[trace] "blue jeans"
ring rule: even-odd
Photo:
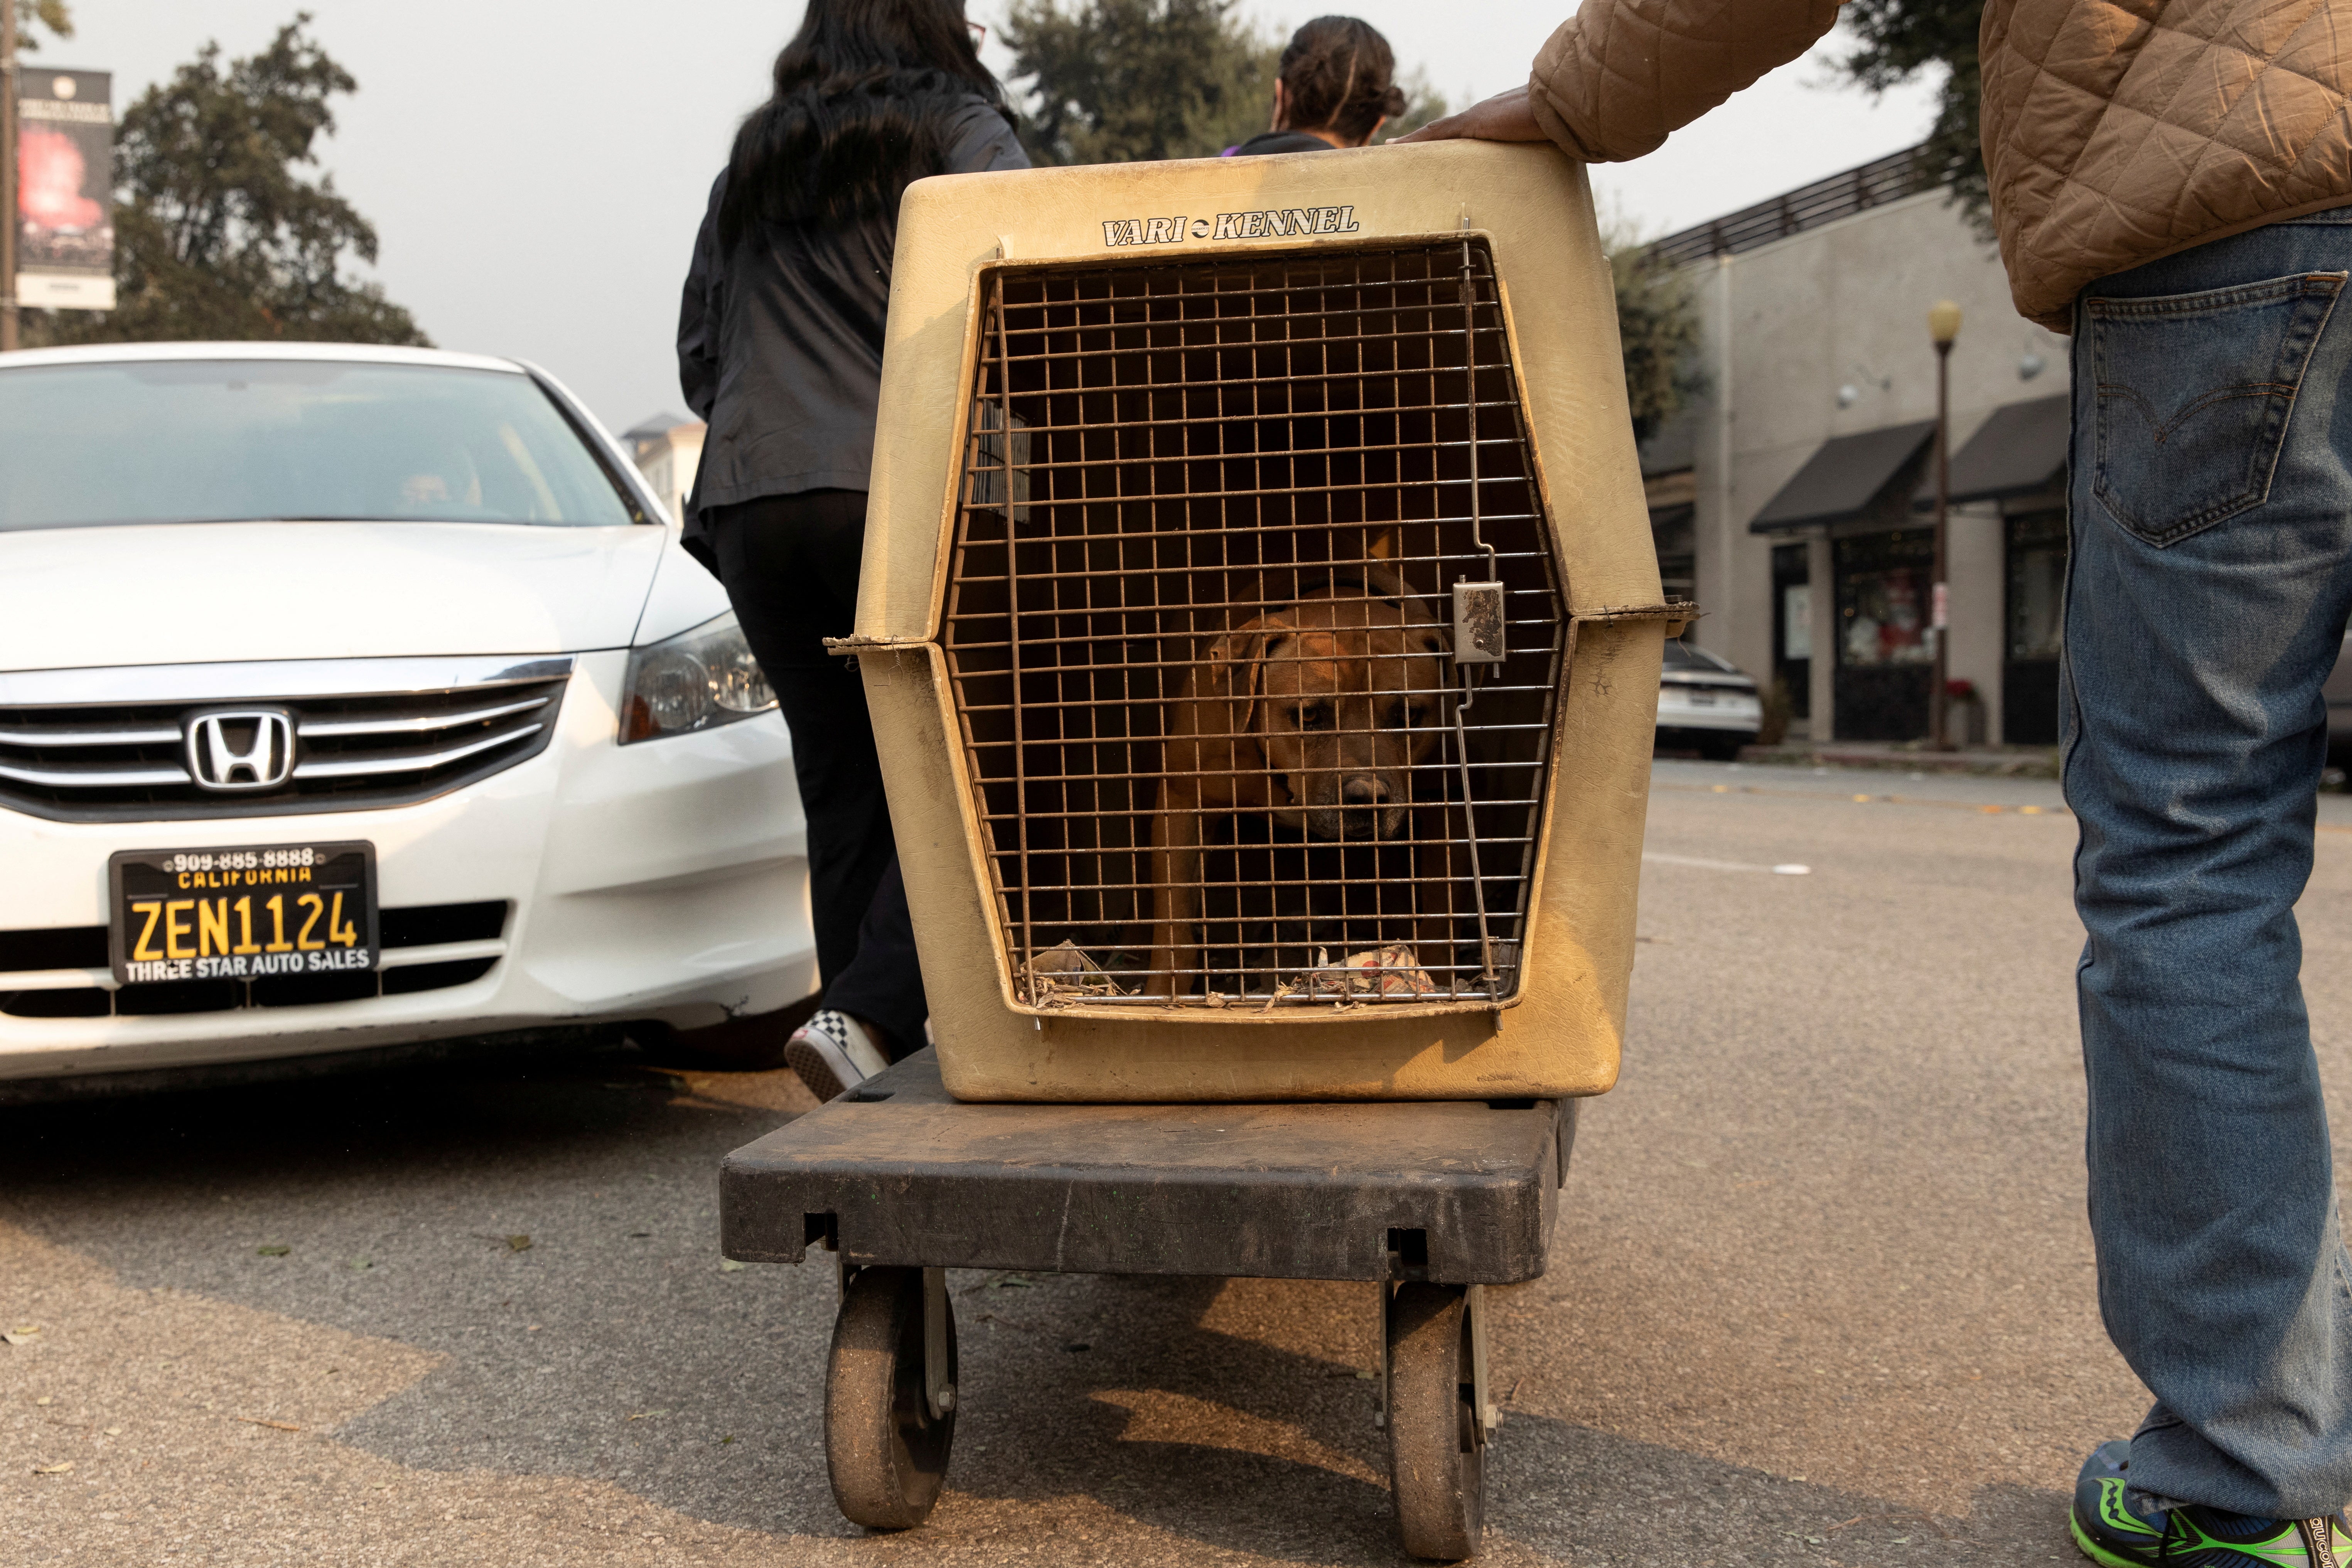
[[[2326,724],[2321,688],[2336,659],[2352,604],[2352,207],[2229,237],[2099,281],[2077,301],[2062,724],[2064,794],[2079,820],[2075,900],[2088,934],[2077,981],[2089,1099],[2087,1158],[2101,1306],[2109,1334],[2158,1400],[2131,1447],[2134,1483],[2160,1496],[2270,1518],[2315,1518],[2352,1501],[2352,1283],[2336,1211],[2327,1124],[2299,980],[2301,942],[2293,908],[2308,878]]]

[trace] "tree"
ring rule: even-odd
[[[1001,34],[1016,57],[1012,77],[1031,80],[1030,152],[1039,163],[1084,163],[1212,156],[1270,128],[1273,89],[1283,43],[1252,27],[1239,14],[1239,0],[1076,0],[1067,13],[1057,0],[1014,0]],[[1379,133],[1384,141],[1449,113],[1447,100],[1430,87],[1424,69],[1399,78],[1409,100],[1406,110]]]
[[[1988,180],[1979,142],[1980,78],[1979,43],[1983,0],[1849,0],[1840,18],[1855,35],[1858,46],[1839,62],[1839,68],[1859,84],[1877,94],[1936,68],[1945,68],[1937,115],[1922,153],[1937,180],[1949,188],[1962,209],[1987,238],[1991,238]]]
[[[69,6],[63,0],[14,0],[18,19],[18,47],[26,52],[37,49],[39,41],[36,27],[45,27],[58,39],[70,38],[74,32]]]
[[[1707,380],[1696,365],[1701,329],[1691,281],[1682,269],[1622,224],[1612,222],[1604,235],[1614,288],[1627,392],[1636,441],[1644,440],[1690,401],[1707,391]]]
[[[283,339],[427,345],[410,312],[388,300],[380,287],[344,277],[347,257],[373,262],[378,254],[376,231],[335,189],[331,175],[307,181],[297,169],[318,162],[316,141],[335,130],[331,99],[357,90],[356,80],[304,31],[311,17],[301,12],[258,54],[221,66],[218,44],[209,43],[168,81],[147,89],[122,115],[116,146],[118,308],[110,313],[32,312],[26,335],[32,342]]]
[[[1267,128],[1279,47],[1239,16],[1239,0],[1081,0],[1066,14],[1057,0],[1013,0],[1001,35],[1014,55],[1013,77],[1033,79],[1034,110],[1029,118],[1031,153],[1041,163],[1097,163],[1214,155]]]

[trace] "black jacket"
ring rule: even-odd
[[[727,178],[723,170],[713,185],[684,289],[677,341],[682,391],[690,408],[709,425],[694,489],[688,501],[683,545],[709,566],[705,510],[761,497],[826,489],[866,489],[869,480],[896,226],[895,213],[836,228],[803,222],[753,225],[725,257],[719,255],[715,225]],[[947,130],[949,174],[1029,167],[1028,160],[1005,118],[975,95],[953,118]]]

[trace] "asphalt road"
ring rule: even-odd
[[[0,1344],[0,1561],[9,1564],[1394,1563],[1382,1446],[1372,1420],[1369,1288],[1287,1283],[957,1274],[965,1397],[949,1494],[920,1532],[866,1539],[832,1510],[817,1434],[834,1282],[824,1268],[723,1268],[716,1251],[715,1161],[808,1104],[783,1075],[677,1075],[624,1055],[552,1068],[426,1071],[0,1112],[0,1326],[20,1343]],[[2067,868],[2074,832],[2052,784],[1662,763],[1653,797],[1629,1046],[1622,1086],[1587,1109],[1547,1279],[1496,1297],[1507,1420],[1490,1461],[1488,1563],[1605,1566],[2075,1563],[2062,1529],[2066,1487],[2091,1443],[2129,1431],[2144,1397],[2099,1333],[2084,1223]],[[2332,1085],[2352,1085],[2352,799],[2328,796],[2305,923],[2312,1011]]]

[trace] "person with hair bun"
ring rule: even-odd
[[[1394,55],[1386,38],[1365,21],[1352,17],[1326,15],[1300,26],[1280,56],[1271,129],[1228,151],[1227,155],[1255,155],[1366,146],[1384,122],[1404,110],[1406,97],[1394,83]]]

